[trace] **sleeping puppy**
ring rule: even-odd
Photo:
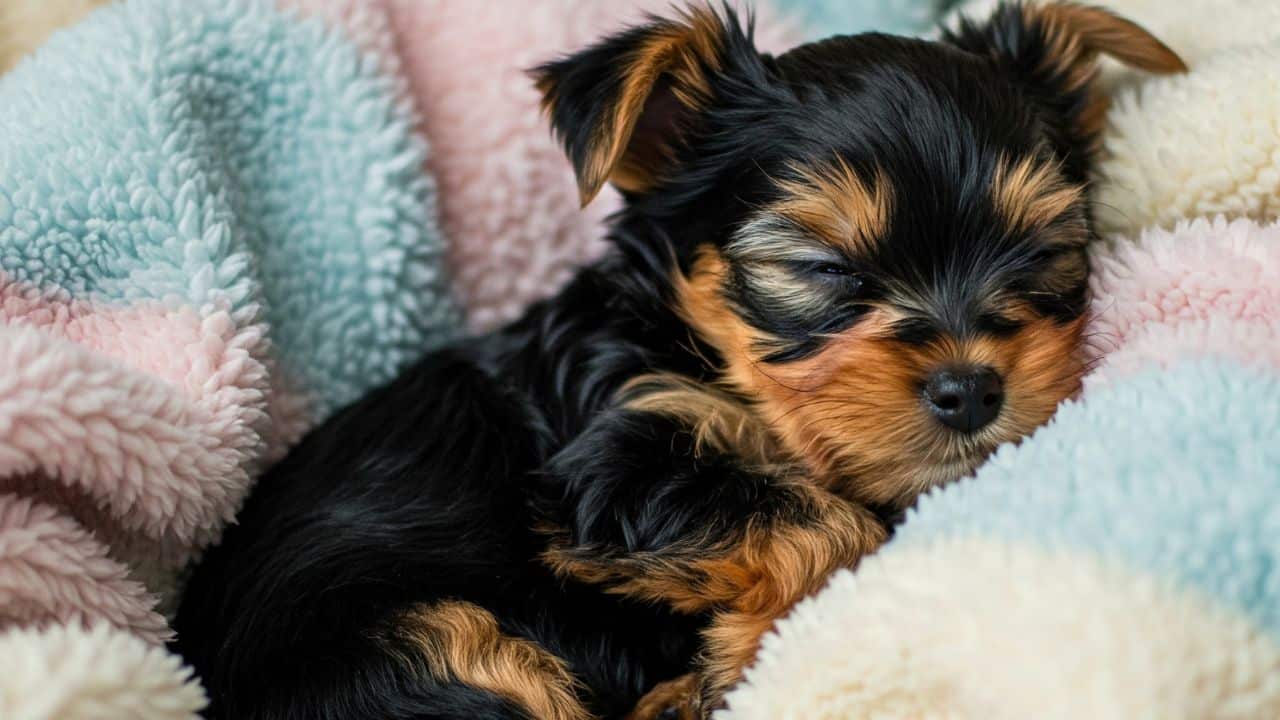
[[[838,568],[853,566],[887,537],[887,521],[926,489],[965,475],[1002,443],[1015,442],[1047,419],[1078,387],[1089,239],[1088,174],[1105,103],[1091,88],[1099,53],[1156,73],[1183,70],[1180,58],[1140,28],[1104,11],[1072,4],[1014,5],[934,42],[872,34],[831,38],[773,57],[759,53],[734,12],[699,7],[631,29],[535,72],[547,111],[577,173],[583,204],[611,181],[627,198],[609,231],[613,251],[509,327],[429,355],[401,377],[321,425],[264,479],[224,541],[196,568],[176,623],[179,649],[197,670],[211,696],[210,718],[258,719],[703,717],[741,675],[773,622]]]

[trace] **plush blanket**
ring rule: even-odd
[[[1144,80],[1109,66],[1104,81],[1119,91],[1109,117],[1097,196],[1105,240],[1094,249],[1093,308],[1087,351],[1094,368],[1079,399],[1065,404],[1051,424],[1017,447],[1004,447],[975,476],[924,497],[892,541],[855,571],[838,573],[827,588],[780,623],[718,720],[766,718],[986,718],[1280,717],[1280,294],[1280,173],[1277,169],[1275,78],[1280,75],[1275,4],[1208,0],[1174,4],[1144,0],[1104,2],[1150,26],[1190,59],[1187,76]]]
[[[864,32],[881,32],[904,35],[917,35],[930,31],[948,8],[957,4],[958,0],[775,0],[786,16],[799,22],[808,39],[818,39],[837,34],[850,34]]]
[[[179,571],[233,515],[256,475],[312,424],[455,332],[460,314],[471,328],[490,328],[549,292],[600,249],[600,222],[618,201],[607,195],[580,214],[571,173],[545,127],[523,69],[668,4],[663,0],[456,3],[446,0],[125,0],[55,39],[0,82],[0,585],[0,718],[192,718],[202,694],[160,644],[169,634],[163,615]],[[1108,65],[1104,82],[1117,90],[1099,180],[1099,220],[1109,239],[1095,254],[1095,321],[1088,350],[1095,366],[1082,397],[1027,443],[1002,450],[975,478],[926,498],[892,544],[782,622],[722,717],[1280,717],[1276,558],[1280,341],[1279,172],[1275,166],[1276,5],[1245,0],[1109,0],[1168,40],[1194,67],[1188,76],[1149,80]],[[782,0],[758,5],[760,46],[777,51],[803,38],[870,29],[921,33],[946,4],[932,0]],[[55,24],[77,18],[90,0],[17,1],[26,16],[0,10],[0,50],[27,53]],[[444,289],[446,263],[455,279],[452,304]]]
[[[231,520],[257,474],[309,426],[392,375],[427,349],[451,337],[460,323],[445,288],[442,241],[433,216],[434,193],[403,82],[338,32],[252,0],[132,0],[100,10],[0,79],[0,623],[0,679],[0,718],[189,717],[201,696],[157,646],[170,635],[161,611],[179,570]],[[107,712],[115,698],[127,703],[128,712]]]

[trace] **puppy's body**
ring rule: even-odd
[[[702,361],[685,349],[688,334],[663,304],[666,267],[647,245],[633,248],[640,264],[653,268],[648,278],[635,274],[633,263],[611,259],[583,273],[558,297],[536,307],[511,328],[428,357],[387,387],[343,411],[313,433],[265,478],[220,547],[211,551],[188,586],[178,625],[181,647],[210,687],[215,718],[523,717],[501,693],[417,674],[422,685],[410,694],[404,680],[416,664],[395,653],[414,654],[412,637],[401,637],[397,614],[414,605],[448,599],[468,601],[492,612],[506,634],[533,640],[567,662],[591,693],[593,709],[608,717],[624,713],[652,683],[686,671],[695,649],[698,619],[603,593],[580,583],[558,580],[538,559],[547,541],[536,533],[531,499],[555,497],[541,468],[607,406],[622,383],[655,366],[697,373]],[[690,508],[650,508],[667,523]],[[626,273],[622,289],[610,275]]]
[[[178,618],[179,645],[211,691],[214,718],[620,718],[657,684],[669,680],[635,717],[673,705],[690,715],[707,712],[753,657],[761,633],[836,568],[853,565],[887,535],[872,507],[892,513],[926,488],[968,472],[997,445],[1034,429],[1076,387],[1089,229],[1083,191],[1097,110],[1087,82],[1100,42],[1131,44],[1119,57],[1149,69],[1176,70],[1178,59],[1138,28],[1103,13],[1059,5],[1035,11],[1013,6],[942,44],[873,35],[832,39],[774,58],[757,54],[734,18],[703,11],[629,31],[540,71],[538,81],[588,200],[607,179],[623,189],[629,202],[611,229],[615,250],[509,328],[431,355],[395,382],[328,420],[263,480],[233,528],[194,573]]]

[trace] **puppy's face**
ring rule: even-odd
[[[541,70],[540,85],[577,171],[585,202],[609,179],[629,197],[628,219],[669,237],[679,257],[673,301],[688,324],[721,355],[725,382],[752,401],[786,452],[827,483],[865,501],[902,505],[927,487],[968,473],[1000,443],[1018,439],[1049,418],[1057,404],[1076,390],[1081,369],[1077,353],[1086,298],[1086,245],[1091,235],[1085,189],[1090,149],[1103,108],[1088,88],[1097,52],[1106,52],[1140,67],[1169,72],[1182,68],[1176,56],[1140,28],[1099,10],[1058,3],[1037,9],[1008,5],[982,26],[967,25],[941,44],[873,35],[833,38],[772,58],[757,53],[735,19],[698,9],[675,21],[656,21]]]

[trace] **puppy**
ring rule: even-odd
[[[627,198],[610,231],[614,250],[513,325],[429,355],[393,383],[331,417],[265,477],[225,539],[197,566],[177,618],[178,648],[197,670],[211,697],[210,717],[243,720],[406,718],[578,720],[597,717],[704,716],[740,676],[772,623],[837,568],[852,566],[887,537],[886,521],[924,490],[968,473],[1001,443],[1019,440],[1077,389],[1089,242],[1088,173],[1105,104],[1091,86],[1099,53],[1156,73],[1183,70],[1179,57],[1139,27],[1101,10],[1070,4],[1012,5],[935,42],[869,34],[814,42],[777,57],[760,54],[734,12],[696,7],[673,19],[655,19],[535,71],[548,113],[575,169],[584,205],[609,181]]]

